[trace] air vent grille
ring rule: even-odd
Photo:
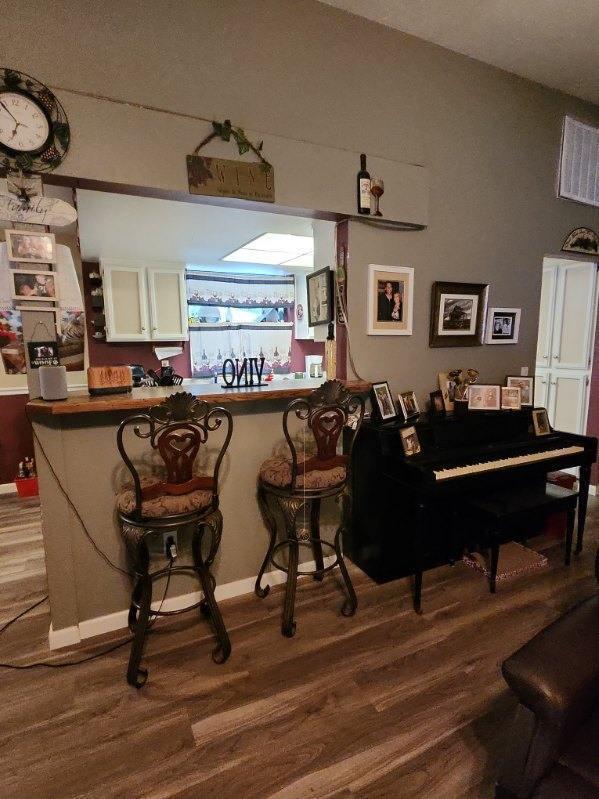
[[[582,203],[599,207],[599,129],[566,116],[564,122],[559,181],[559,196],[577,201]]]

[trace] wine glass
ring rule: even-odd
[[[379,209],[379,201],[384,192],[384,183],[383,179],[379,178],[372,178],[371,181],[371,193],[375,199],[375,207],[374,216],[383,216]]]

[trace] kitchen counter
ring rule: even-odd
[[[187,391],[202,400],[221,405],[233,403],[273,400],[293,399],[306,396],[323,383],[323,379],[294,379],[274,381],[259,387],[224,388],[218,384],[190,381],[181,386],[142,388],[136,388],[126,394],[115,394],[91,397],[86,391],[71,392],[66,400],[48,401],[41,399],[30,400],[27,407],[30,412],[57,415],[83,414],[145,409],[157,404],[171,394],[180,391]],[[344,381],[348,389],[355,393],[367,393],[370,388],[370,383],[359,381]]]

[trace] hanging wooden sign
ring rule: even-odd
[[[262,142],[255,145],[248,140],[242,128],[233,128],[229,119],[222,123],[212,122],[213,130],[195,149],[192,155],[187,155],[187,164],[189,191],[193,194],[252,200],[263,202],[274,202],[274,170],[261,154]],[[236,142],[240,156],[250,151],[257,156],[259,162],[252,162],[201,156],[199,150],[215,138],[228,142],[232,139]]]
[[[272,167],[265,168],[263,164],[235,160],[188,155],[187,160],[189,190],[192,194],[216,196],[251,200],[274,203],[274,172]]]

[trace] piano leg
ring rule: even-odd
[[[565,547],[565,565],[569,567],[571,560],[571,555],[576,511],[573,509],[567,511],[567,523]]]
[[[579,554],[582,550],[585,524],[588,500],[588,495],[590,483],[591,466],[587,464],[580,466],[579,483],[578,517],[577,522],[577,536],[575,554]]]
[[[421,601],[423,573],[423,546],[427,528],[427,505],[423,502],[419,501],[416,505],[415,522],[414,551],[415,566],[414,564],[413,601],[414,611],[420,615],[422,612]]]

